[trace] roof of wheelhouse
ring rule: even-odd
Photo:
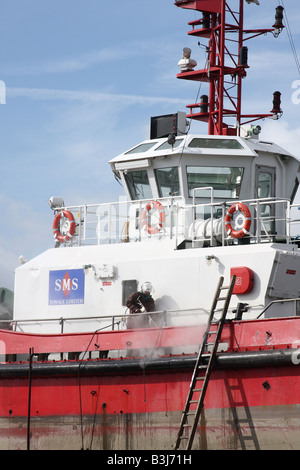
[[[145,140],[137,145],[114,158],[110,162],[111,166],[116,170],[125,169],[126,162],[135,162],[135,166],[139,159],[143,166],[143,160],[148,159],[152,159],[163,156],[169,156],[181,154],[215,155],[232,156],[236,155],[253,157],[262,152],[270,153],[281,156],[292,158],[300,161],[299,159],[276,144],[271,142],[260,141],[256,138],[245,138],[237,136],[212,136],[191,134],[177,137],[173,145],[168,142],[168,138],[161,138]]]

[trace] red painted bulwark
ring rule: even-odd
[[[124,350],[141,348],[153,351],[155,348],[168,347],[177,348],[176,353],[182,353],[181,347],[188,346],[193,347],[192,351],[198,351],[206,327],[205,323],[189,326],[110,331],[94,333],[76,333],[52,335],[39,335],[0,330],[0,336],[1,354],[28,354],[30,348],[34,348],[35,354],[86,351]],[[300,344],[299,337],[300,317],[251,320],[235,322],[231,322],[224,326],[220,342],[225,343],[228,351],[240,350],[239,351],[270,347],[274,348],[295,347]],[[213,324],[211,329],[216,329],[218,324]],[[266,335],[267,330],[272,334]]]

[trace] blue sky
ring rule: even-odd
[[[188,22],[198,18],[199,14],[177,8],[171,0],[118,0],[106,2],[102,0],[10,0],[1,3],[0,28],[0,52],[1,56],[0,79],[6,84],[6,104],[0,104],[1,148],[1,176],[0,201],[2,218],[0,228],[0,285],[13,288],[13,271],[19,264],[20,254],[29,259],[53,245],[52,231],[53,213],[48,206],[48,198],[53,195],[63,196],[66,204],[93,203],[117,200],[123,192],[111,173],[108,161],[130,147],[149,137],[150,116],[185,110],[185,105],[195,101],[199,84],[176,80],[177,63],[185,46],[191,47],[193,56],[202,68],[205,60],[204,49],[197,44],[198,40],[187,36]],[[278,89],[282,94],[283,117],[277,122],[262,122],[262,137],[273,140],[299,156],[300,126],[300,106],[292,98],[300,98],[300,94],[291,85],[300,78],[291,50],[286,29],[277,40],[270,35],[248,42],[250,70],[244,84],[244,112],[269,112],[274,91]],[[260,0],[260,6],[245,3],[246,27],[270,27],[274,22],[274,13],[278,0]],[[284,0],[287,16],[297,52],[300,57],[300,12],[298,0]],[[191,127],[191,133],[207,133],[206,126],[194,122]]]

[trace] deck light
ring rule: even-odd
[[[261,130],[261,126],[257,125],[258,126],[254,126],[253,129],[253,134],[257,136],[258,135],[260,134]]]
[[[242,46],[240,49],[239,60],[239,65],[245,67],[249,66],[248,65],[248,48],[246,46]]]
[[[49,198],[48,203],[50,207],[53,210],[57,210],[55,209],[60,208],[64,207],[64,201],[62,197],[51,196],[53,197]]]
[[[206,95],[202,95],[200,99],[201,99],[200,108],[200,112],[205,113],[209,112],[208,111],[208,96]]]
[[[210,28],[210,23],[211,19],[210,18],[210,14],[206,12],[201,13],[203,14],[202,23],[204,28],[206,29]]]
[[[281,94],[279,91],[275,91],[273,95],[273,107],[271,111],[269,112],[273,113],[273,119],[278,119],[278,115],[282,115],[282,111],[280,107],[281,103]]]
[[[275,18],[275,22],[273,26],[272,26],[274,29],[274,33],[273,33],[275,37],[279,37],[278,36],[281,32],[285,26],[282,24],[283,16],[283,12],[284,8],[282,6],[278,6],[276,7]]]
[[[167,140],[170,146],[171,145],[173,147],[175,143],[176,139],[176,137],[174,133],[170,133]]]

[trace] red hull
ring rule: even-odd
[[[55,448],[76,449],[88,447],[106,449],[159,449],[172,450],[189,387],[195,355],[174,355],[156,358],[91,360],[87,361],[33,362],[32,369],[30,427],[31,431],[30,448]],[[297,412],[300,402],[300,378],[297,349],[297,330],[300,318],[281,319],[230,323],[224,328],[221,342],[228,350],[218,355],[219,360],[210,380],[206,397],[204,410],[195,441],[195,448],[299,448],[300,419]],[[63,335],[42,337],[31,335],[2,331],[1,336],[10,355],[14,351],[25,353],[29,345],[40,354],[54,348],[56,352],[66,351],[70,347],[72,351],[85,350],[91,339],[90,349],[123,349],[131,334],[131,341],[126,347],[149,347],[148,351],[154,353],[153,343],[163,349],[177,343],[194,344],[201,341],[203,327],[184,327],[159,330],[135,331],[122,331],[94,334]],[[0,364],[0,448],[26,448],[29,385],[28,378],[29,363]]]
[[[78,377],[62,377],[34,378],[32,385],[31,418],[31,448],[48,448],[77,449],[89,447],[91,434],[93,434],[93,449],[148,449],[171,450],[176,438],[181,412],[184,406],[192,371],[180,372],[173,371],[168,373],[127,374],[123,376],[82,377],[79,382]],[[195,448],[203,448],[203,436],[206,441],[205,447],[210,449],[227,448],[243,448],[245,435],[249,436],[246,448],[300,448],[299,439],[295,443],[295,436],[300,434],[300,420],[298,415],[299,403],[300,376],[298,367],[290,367],[241,370],[214,371],[210,381],[203,416],[204,422],[200,423],[195,442]],[[28,379],[2,379],[0,391],[2,435],[1,448],[26,448]],[[243,437],[239,438],[239,426],[243,426]],[[156,432],[162,430],[167,434],[163,438]],[[81,429],[85,437],[82,445],[81,441]],[[275,432],[277,438],[269,432],[270,428]],[[251,432],[254,437],[250,441]]]

